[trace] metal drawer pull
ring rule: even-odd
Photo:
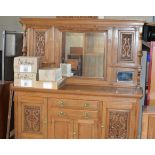
[[[59,102],[58,100],[58,105],[62,107],[64,106],[64,103],[61,99]]]
[[[87,108],[91,105],[89,103],[85,103],[84,106],[84,108]]]
[[[60,117],[67,115],[65,113],[61,111],[62,112],[58,112],[58,116],[62,116]]]
[[[89,113],[84,113],[84,118],[89,119],[87,118],[91,118],[90,117]]]

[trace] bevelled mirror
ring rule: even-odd
[[[94,78],[104,78],[106,70],[106,61],[107,41],[107,31],[102,31],[104,32],[63,32],[62,37],[62,62],[69,63],[71,64],[72,71],[74,75],[74,76],[78,76]]]

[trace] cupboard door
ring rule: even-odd
[[[49,119],[48,128],[48,138],[59,139],[69,139],[73,138],[73,121],[70,119],[68,119],[62,118],[53,117]]]
[[[47,100],[43,98],[33,97],[22,97],[22,96],[18,98],[18,124],[16,128],[17,130],[17,138],[47,138]]]
[[[149,115],[148,120],[148,133],[147,138],[150,139],[154,139],[155,137],[155,130],[154,126],[155,122],[155,115]]]
[[[52,65],[57,66],[60,64],[60,60],[61,54],[60,55],[61,47],[61,42],[62,42],[60,38],[61,38],[61,34],[58,30],[53,27],[46,28],[46,27],[44,28],[29,28],[27,32],[27,55],[30,56],[37,56],[41,57],[41,60],[42,66],[50,66]]]
[[[120,29],[115,29],[114,33],[116,38],[114,42],[114,48],[115,54],[113,56],[113,62],[116,65],[124,67],[129,67],[137,65],[137,56],[138,38],[138,29],[134,28],[118,28]]]
[[[131,138],[135,138],[136,116],[135,118],[136,114],[133,105],[129,103],[130,104],[115,103],[111,103],[108,105],[107,103],[105,112],[106,110],[105,131],[105,138],[117,138],[122,139]]]
[[[97,121],[93,120],[75,120],[74,123],[74,131],[73,135],[74,133],[74,138],[79,139],[95,139],[99,138],[99,132],[98,125]]]

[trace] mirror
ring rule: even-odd
[[[105,74],[106,61],[107,41],[107,31],[103,32],[63,32],[62,39],[62,62],[69,63],[71,64],[72,71],[74,75],[75,76],[79,76],[97,78],[104,78]]]

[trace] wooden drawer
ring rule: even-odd
[[[55,117],[63,118],[72,119],[91,119],[95,120],[98,119],[98,111],[94,111],[82,110],[75,110],[67,109],[53,108],[54,109],[50,109],[50,116]]]
[[[51,107],[67,108],[75,109],[88,110],[98,110],[99,108],[99,101],[94,101],[80,100],[64,99],[58,99],[50,98],[49,100],[48,98],[48,103],[49,103]]]

